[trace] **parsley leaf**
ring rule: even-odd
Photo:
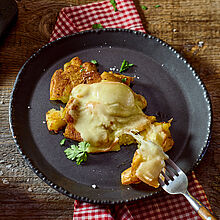
[[[156,8],[162,7],[159,5],[155,5],[155,9]]]
[[[85,142],[81,142],[77,145],[79,146],[79,150],[83,151],[87,151],[87,148],[91,146],[90,145],[89,143],[84,141]]]
[[[90,145],[88,142],[80,142],[77,147],[77,145],[71,145],[71,147],[66,149],[64,152],[66,154],[67,158],[74,161],[75,160],[77,164],[78,165],[82,164],[81,163],[86,161],[87,159],[87,150]]]
[[[100,24],[93,24],[92,27],[92,29],[102,29],[104,27]]]
[[[65,144],[66,138],[65,138],[60,141],[60,145],[63,146]]]
[[[96,65],[98,65],[98,62],[97,61],[93,59],[94,60],[89,61],[92,63]]]
[[[148,8],[146,6],[142,5],[141,7],[143,10],[147,10]]]
[[[122,72],[128,69],[128,68],[133,66],[135,64],[130,64],[125,60],[123,60],[121,67],[119,72]]]
[[[113,7],[115,12],[118,11],[117,6],[117,4],[115,0],[110,0],[110,4],[111,3]]]
[[[122,78],[121,80],[124,84],[127,80],[127,78]]]

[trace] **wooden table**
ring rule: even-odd
[[[25,163],[17,150],[10,133],[8,119],[8,108],[10,95],[14,81],[19,70],[27,58],[42,46],[49,41],[49,38],[56,20],[56,16],[62,7],[66,6],[83,4],[95,2],[94,0],[17,0],[19,12],[17,23],[11,29],[6,37],[0,41],[0,137],[0,219],[8,220],[17,219],[71,219],[73,210],[73,200],[70,199],[58,193],[47,185],[33,173]],[[170,44],[188,60],[204,82],[210,94],[213,107],[213,122],[212,137],[210,146],[204,158],[200,164],[195,170],[198,179],[203,186],[215,214],[220,218],[220,150],[217,145],[220,144],[220,4],[219,0],[164,0],[154,1],[134,0],[143,21],[146,30],[153,35],[160,38]],[[142,5],[148,6],[148,10],[140,9]],[[158,3],[161,7],[155,8]]]

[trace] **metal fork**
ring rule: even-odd
[[[159,178],[159,182],[163,189],[170,194],[180,194],[184,195],[191,205],[203,220],[217,220],[208,210],[205,206],[204,206],[188,192],[187,188],[188,186],[188,181],[187,177],[183,171],[170,159],[167,159],[166,162],[167,163],[166,168],[166,172],[162,171]]]

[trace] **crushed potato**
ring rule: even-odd
[[[46,114],[46,118],[47,126],[49,131],[54,131],[56,133],[64,127],[66,126],[66,123],[64,119],[64,109],[62,108],[59,110],[61,111],[54,109],[49,110]]]

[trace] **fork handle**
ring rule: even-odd
[[[198,214],[203,220],[217,220],[209,211],[207,208],[196,199],[187,191],[185,191],[187,192],[183,194],[187,199],[192,206]]]

